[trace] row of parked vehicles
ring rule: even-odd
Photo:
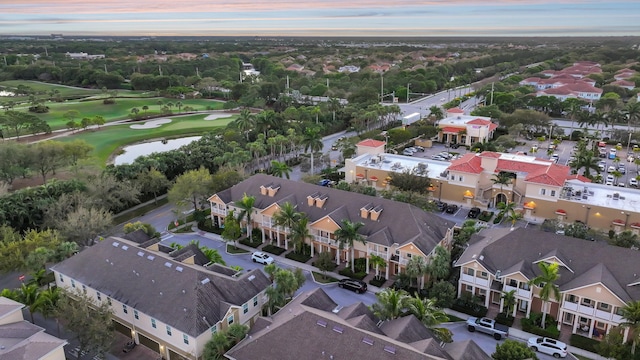
[[[404,149],[402,154],[406,156],[412,156],[417,152],[423,152],[425,151],[424,147],[420,146],[412,146],[414,147],[409,147]]]

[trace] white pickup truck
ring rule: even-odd
[[[493,336],[496,340],[500,340],[504,338],[508,337],[509,327],[501,324],[496,323],[495,320],[487,318],[478,318],[472,317],[467,320],[467,328],[469,332],[479,331]]]

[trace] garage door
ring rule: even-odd
[[[123,334],[129,338],[131,338],[131,329],[128,327],[116,321],[112,321],[114,325],[115,330]]]
[[[139,333],[138,334],[139,343],[151,349],[156,352],[160,352],[159,348],[159,344],[153,340]]]
[[[187,360],[187,359],[173,351],[174,350],[169,349],[169,352],[170,360]]]

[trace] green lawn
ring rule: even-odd
[[[79,98],[95,96],[98,97],[104,97],[101,89],[92,89],[59,85],[34,81],[16,80],[8,80],[0,82],[0,86],[10,88],[17,88],[18,85],[25,85],[37,92],[47,93],[52,90],[58,90],[61,97],[66,98]],[[149,97],[154,96],[154,92],[150,91],[137,91],[133,90],[117,89],[117,97]],[[23,101],[27,101],[29,96],[19,96],[21,97],[4,98],[0,98],[0,102],[4,100]],[[49,98],[48,94],[46,95],[37,95],[38,98]]]
[[[71,110],[75,110],[79,112],[79,117],[73,120],[79,123],[83,117],[87,117],[91,118],[98,115],[102,116],[106,122],[111,122],[117,120],[131,119],[131,108],[137,108],[140,110],[139,115],[155,115],[160,114],[162,105],[157,104],[161,100],[164,104],[171,102],[174,104],[179,101],[185,106],[189,106],[197,110],[218,109],[222,109],[223,103],[218,101],[203,99],[188,99],[182,100],[162,98],[154,98],[118,98],[115,104],[107,105],[103,104],[102,99],[86,101],[73,101],[60,103],[52,102],[46,102],[50,109],[48,113],[35,115],[48,122],[52,130],[62,129],[66,128],[66,124],[69,120],[63,117],[66,112]],[[16,110],[26,110],[28,106],[16,107]],[[150,109],[145,113],[141,108],[146,105]],[[172,109],[175,115],[179,110],[174,106]]]
[[[184,137],[190,135],[199,135],[219,127],[224,127],[238,116],[213,120],[202,120],[209,114],[200,114],[181,117],[175,117],[172,122],[153,129],[131,129],[129,124],[117,125],[105,127],[95,131],[89,130],[80,132],[74,135],[58,138],[59,141],[71,141],[77,139],[83,139],[94,147],[93,155],[98,165],[102,167],[105,166],[109,156],[115,152],[118,148],[138,142],[151,139]]]

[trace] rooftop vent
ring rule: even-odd
[[[387,352],[391,354],[395,354],[396,352],[396,348],[392,346],[388,346],[388,345],[384,347],[384,351]]]
[[[147,259],[152,261],[153,260],[155,259],[155,256],[151,255],[149,255],[148,254]]]
[[[201,284],[204,285],[210,282],[210,279],[208,278],[204,278],[206,279],[201,280]]]
[[[117,247],[119,246],[119,242],[114,242],[113,241],[112,246]]]
[[[338,326],[334,326],[333,329],[334,332],[341,334],[345,331],[344,330],[343,328]]]
[[[253,281],[255,278],[255,276],[253,275],[249,276],[248,279],[249,281]]]
[[[322,327],[327,327],[327,322],[323,320],[317,320],[316,324]]]
[[[128,250],[128,246],[126,245],[122,245],[121,249],[126,250]]]
[[[177,266],[176,269],[178,272],[182,272],[183,270],[183,268],[179,266]]]
[[[169,262],[165,262],[164,265],[166,267],[171,268],[172,266],[173,265]]]
[[[137,253],[138,256],[143,257],[144,256],[144,252],[140,251]]]
[[[369,345],[373,345],[374,344],[374,340],[366,337],[365,336],[362,340],[362,342]]]
[[[338,305],[331,311],[335,314],[339,313],[339,312],[343,307],[344,306]]]

